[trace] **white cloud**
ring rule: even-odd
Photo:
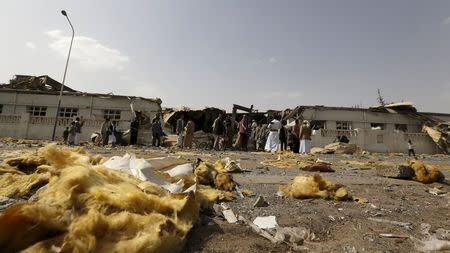
[[[274,57],[270,57],[269,59],[269,63],[273,64],[277,62],[277,59]]]
[[[450,17],[445,17],[447,18],[443,19],[442,24],[445,25],[449,25],[450,23]]]
[[[35,43],[34,43],[30,41],[26,42],[25,45],[26,47],[31,49],[35,49],[36,47]]]
[[[71,54],[71,60],[78,61],[81,67],[90,71],[103,70],[117,70],[121,71],[129,62],[129,57],[116,49],[105,46],[98,41],[92,38],[84,36],[75,36]],[[46,34],[50,39],[49,48],[53,50],[63,57],[67,57],[67,55],[70,43],[71,37],[70,35],[65,35],[59,30],[54,30],[46,32]]]

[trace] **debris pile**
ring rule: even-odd
[[[311,149],[311,154],[353,154],[357,151],[357,147],[356,144],[352,144],[340,142],[335,142],[337,143],[332,143],[327,145],[322,148],[318,147],[315,147]]]
[[[348,192],[346,188],[341,184],[337,183],[333,183],[322,178],[319,174],[311,175],[302,175],[295,177],[292,183],[286,186],[281,186],[280,191],[282,194],[284,196],[301,199],[312,198],[320,198],[327,199],[344,200],[348,199]]]
[[[438,170],[434,167],[430,165],[425,165],[423,161],[415,160],[411,160],[410,162],[410,166],[414,171],[415,175],[413,178],[413,180],[427,184],[441,181],[444,179],[444,175]]]
[[[0,174],[0,195],[9,198],[23,197],[29,201],[12,204],[0,215],[0,246],[3,252],[14,252],[19,251],[32,252],[178,252],[182,250],[186,236],[198,219],[200,202],[218,198],[221,191],[201,186],[194,195],[191,190],[184,194],[172,194],[159,184],[148,181],[143,181],[118,169],[111,169],[104,165],[98,165],[101,157],[88,155],[81,149],[58,148],[54,143],[39,150],[37,154],[4,161]],[[129,162],[136,163],[133,168],[145,168],[145,162],[138,159],[133,160],[130,155]],[[148,170],[140,170],[141,176],[152,178]],[[171,175],[180,176],[185,167],[177,169],[178,175],[173,170]],[[226,180],[221,178],[221,187],[228,188]],[[123,163],[123,171],[130,165]],[[182,188],[190,187],[189,183]]]

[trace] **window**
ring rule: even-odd
[[[27,106],[27,113],[28,113],[32,116],[40,116],[45,117],[46,115],[46,113],[47,107],[43,106]]]
[[[121,111],[119,110],[115,110],[107,109],[109,110],[104,110],[104,116],[107,117],[108,117],[113,120],[119,120],[121,117]]]
[[[2,114],[3,105],[1,103],[0,106],[0,114]]]
[[[378,144],[383,143],[383,135],[377,135],[377,142]]]
[[[341,121],[336,121],[336,129],[341,130],[351,130],[352,128],[351,122]]]
[[[314,130],[325,129],[326,129],[326,121],[318,120],[312,120],[310,124],[312,129]]]
[[[385,124],[381,123],[371,123],[371,129],[374,130],[384,130],[385,128]]]
[[[405,124],[395,124],[395,130],[397,130],[405,132],[407,131],[407,125]]]
[[[72,118],[78,115],[78,108],[63,107],[59,109],[59,114],[58,116],[62,118]]]

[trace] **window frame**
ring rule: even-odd
[[[26,107],[26,112],[30,114],[30,116],[39,117],[45,117],[48,115],[46,115],[48,107],[46,106],[33,106],[31,105]]]
[[[371,129],[374,130],[385,130],[386,128],[386,124],[384,123],[370,123]],[[380,129],[375,129],[373,128],[378,128],[376,127],[380,127]]]
[[[121,113],[122,111],[118,109],[104,109],[103,112],[105,118],[108,117],[112,120],[120,120],[121,118]]]
[[[408,131],[408,129],[407,124],[394,124],[395,130],[406,132]]]
[[[327,127],[326,120],[312,120],[310,121],[311,129],[316,130],[323,129],[327,129]],[[320,127],[318,129],[318,126],[322,126]]]
[[[350,121],[336,121],[336,130],[352,130],[352,122]]]
[[[73,107],[60,107],[58,114],[58,117],[63,118],[72,118],[78,116],[79,110],[79,108]]]

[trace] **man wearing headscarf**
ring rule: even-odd
[[[270,131],[269,135],[268,135],[265,147],[265,151],[274,152],[279,150],[280,143],[279,136],[279,130],[280,130],[282,126],[280,121],[276,119],[274,119],[269,123],[268,128]]]
[[[299,152],[303,154],[308,153],[309,153],[311,146],[311,137],[312,131],[308,121],[306,120],[304,120],[302,125],[300,128],[299,139],[300,137],[300,147]]]

